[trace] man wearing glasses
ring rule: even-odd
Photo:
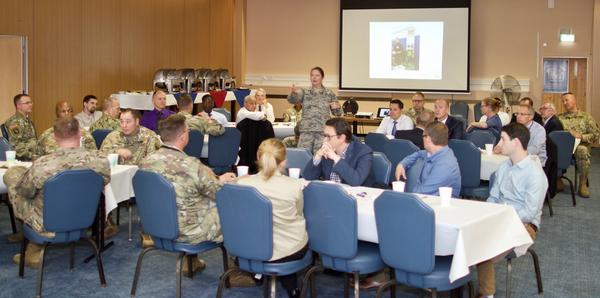
[[[536,155],[539,159],[541,163],[542,167],[544,167],[546,163],[547,158],[546,145],[546,132],[543,126],[538,123],[534,120],[534,114],[535,112],[531,106],[527,105],[520,105],[517,110],[515,114],[517,123],[523,124],[526,128],[527,127],[530,133],[530,138],[529,142],[527,146],[527,150],[530,155]],[[500,144],[494,149],[495,153],[501,153],[501,146]]]
[[[343,118],[333,118],[326,121],[323,136],[324,137],[322,146],[315,154],[313,158],[313,162],[308,164],[304,173],[304,178],[308,180],[315,180],[320,178],[346,184],[353,186],[371,186],[374,182],[369,178],[372,164],[372,150],[368,146],[353,140],[350,126]]]
[[[439,187],[452,187],[452,197],[458,197],[460,193],[461,183],[461,176],[459,166],[456,158],[453,152],[448,146],[448,129],[442,122],[431,122],[425,129],[423,133],[423,139],[425,150],[418,151],[404,158],[397,166],[395,175],[397,180],[403,179],[407,179],[407,172],[420,158],[425,161],[414,188],[410,191],[416,193],[434,195],[439,195]]]
[[[427,110],[428,111],[432,111],[424,107],[425,101],[425,97],[423,93],[419,91],[413,95],[412,100],[413,107],[409,108],[406,112],[405,114],[411,118],[416,125],[416,120],[419,114],[423,111]]]

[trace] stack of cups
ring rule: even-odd
[[[8,168],[9,167],[14,166],[16,162],[16,151],[10,151],[10,150],[5,152],[6,156],[6,160]]]
[[[450,187],[440,187],[439,190],[440,197],[442,206],[450,206],[450,202],[452,197],[452,188]]]
[[[247,175],[248,175],[249,167],[247,166],[237,166],[237,176],[240,177]]]
[[[289,168],[288,170],[288,174],[290,178],[300,179],[300,168]]]
[[[405,188],[405,182],[401,181],[393,181],[392,183],[393,191],[402,192],[404,192]]]
[[[117,154],[108,154],[108,158],[111,169],[114,169],[118,163],[119,155]]]

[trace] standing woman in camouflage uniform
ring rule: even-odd
[[[302,121],[298,124],[299,126],[300,136],[298,142],[298,147],[307,149],[313,153],[317,151],[321,147],[323,140],[323,129],[326,121],[331,118],[331,114],[337,116],[341,116],[341,112],[340,105],[333,91],[323,86],[322,83],[324,76],[324,70],[320,67],[313,67],[310,72],[311,88],[299,88],[294,85],[292,87],[291,93],[288,97],[288,102],[292,104],[301,103],[303,107]]]

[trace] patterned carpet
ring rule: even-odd
[[[600,234],[597,229],[600,225],[600,188],[596,183],[600,178],[600,150],[594,150],[592,174],[590,181],[592,199],[577,198],[577,206],[572,208],[570,194],[566,192],[561,193],[553,200],[555,215],[550,217],[545,206],[541,226],[535,248],[540,258],[545,297],[597,297],[600,292]],[[82,260],[92,252],[89,248],[82,246],[77,249],[76,267],[72,273],[68,269],[68,249],[52,249],[47,253],[43,293],[44,297],[128,297],[138,254],[140,250],[139,239],[135,238],[133,242],[127,242],[127,224],[126,212],[122,212],[121,231],[114,239],[115,245],[103,254],[103,259],[107,283],[107,288],[100,288],[95,262],[84,264]],[[0,205],[0,297],[31,297],[35,295],[37,270],[26,269],[24,280],[17,279],[18,267],[12,263],[11,256],[19,251],[20,245],[6,243],[6,237],[11,232],[6,206]],[[159,252],[148,253],[143,266],[137,296],[142,297],[175,297],[175,265],[176,255]],[[215,297],[218,279],[222,271],[221,256],[218,250],[203,256],[207,263],[207,269],[191,279],[183,278],[183,297]],[[513,261],[512,297],[537,297],[537,291],[531,258],[525,256]],[[319,297],[343,297],[343,279],[337,276],[318,275],[317,284]],[[226,289],[225,297],[261,297],[262,287]],[[506,262],[496,264],[498,297],[505,297],[506,277]],[[375,291],[361,291],[361,297],[375,297]],[[287,297],[282,288],[278,284],[278,297]],[[400,294],[396,297],[415,297],[410,294]],[[139,232],[134,224],[134,236]]]

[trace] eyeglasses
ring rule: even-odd
[[[533,114],[528,113],[516,113],[516,115],[521,116],[529,116]]]
[[[336,135],[331,135],[323,134],[324,139],[330,140],[331,138],[339,136],[340,135],[334,134]]]
[[[423,134],[422,137],[425,138],[430,136],[426,134]]]

